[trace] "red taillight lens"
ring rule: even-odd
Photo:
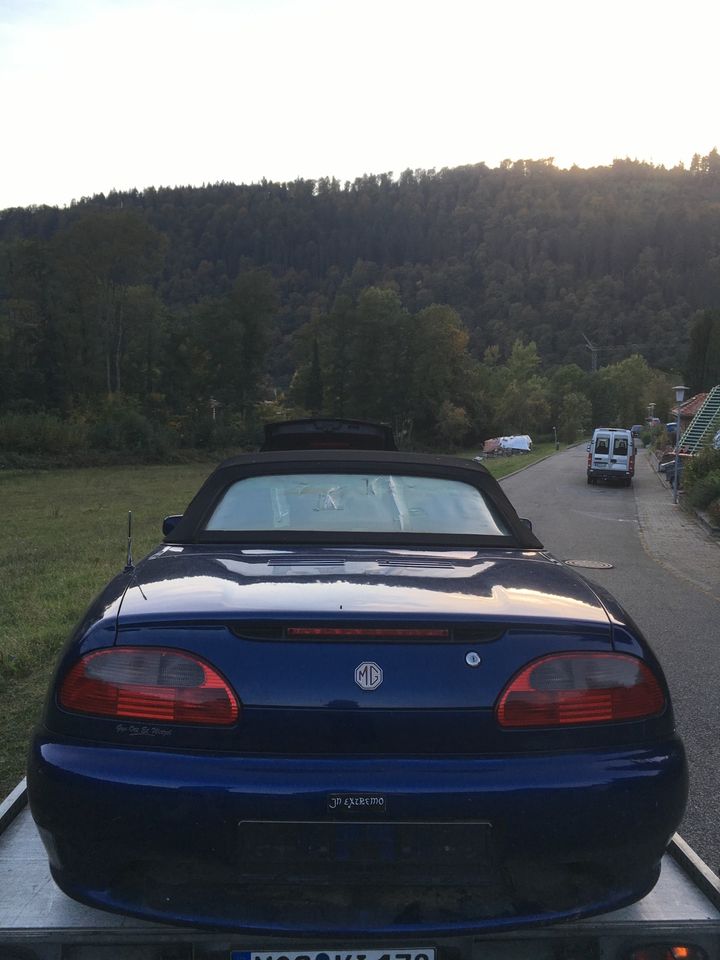
[[[106,717],[149,720],[154,722],[229,726],[236,722],[239,715],[239,702],[233,690],[215,669],[194,655],[161,648],[120,647],[98,651],[88,654],[75,663],[63,680],[59,692],[59,706],[69,711]]]
[[[669,945],[665,943],[657,943],[631,949],[624,955],[626,960],[707,960],[707,953],[700,947],[690,944],[679,944]]]
[[[512,680],[504,690],[496,707],[497,720],[502,727],[549,727],[565,725],[600,723],[634,720],[658,715],[665,709],[665,697],[659,681],[645,663],[632,656],[610,653],[564,653],[549,655],[527,665]]]

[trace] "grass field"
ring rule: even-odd
[[[485,459],[481,462],[495,477],[499,479],[540,460],[556,452],[554,442],[534,445],[532,452],[526,454],[520,453],[509,456],[498,456]],[[477,448],[461,452],[460,456],[471,458],[477,455]]]
[[[211,468],[210,464],[193,463],[188,465],[124,467],[40,472],[16,471],[0,472],[0,501],[3,517],[0,544],[0,778],[0,799],[23,775],[28,734],[37,717],[56,654],[91,599],[109,579],[125,565],[127,542],[127,511],[134,511],[134,555],[139,558],[162,539],[161,524],[164,515],[181,512]]]
[[[0,770],[0,800],[23,776],[28,735],[38,716],[56,654],[90,600],[126,562],[127,510],[134,511],[134,557],[139,559],[161,540],[161,521],[166,514],[181,513],[213,465],[207,462],[182,465],[117,467],[39,472],[0,470],[0,500],[3,517],[0,545]],[[545,444],[528,454],[491,459],[485,463],[494,475],[503,476],[554,452],[554,444]],[[477,451],[466,451],[471,458]]]

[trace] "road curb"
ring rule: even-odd
[[[705,529],[710,535],[716,538],[720,538],[720,527],[714,524],[707,513],[697,509],[693,511],[695,518]]]

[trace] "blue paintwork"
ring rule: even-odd
[[[107,869],[143,857],[148,849],[160,850],[169,867],[201,861],[221,850],[223,860],[236,849],[238,825],[245,818],[318,820],[326,817],[325,798],[329,792],[377,792],[387,796],[393,819],[489,819],[496,835],[499,863],[517,860],[537,864],[538,877],[558,858],[577,860],[591,853],[621,867],[616,885],[605,890],[601,903],[573,903],[572,915],[610,908],[647,889],[684,806],[684,754],[675,739],[647,748],[465,759],[381,760],[246,758],[222,756],[190,757],[167,752],[61,744],[39,737],[31,763],[35,816],[44,829],[64,838],[52,867],[56,879],[63,888],[97,905],[158,919],[193,920],[157,903],[147,907],[126,901],[127,893],[96,885],[83,888],[74,876],[75,856],[65,851],[78,850]],[[330,909],[321,922],[312,917],[295,920],[292,929],[304,933],[379,933],[493,929],[529,920],[506,904],[494,917],[451,922],[438,918],[431,924],[381,924],[371,915],[357,915],[353,931],[344,914],[338,923]],[[261,912],[255,917],[220,889],[213,888],[211,896],[199,892],[197,908],[208,923],[259,932],[286,929],[286,918],[278,915],[272,925]],[[62,801],[74,797],[71,811]],[[629,865],[643,864],[635,875]]]
[[[541,553],[528,551],[476,552],[445,560],[446,566],[432,566],[446,558],[434,552],[425,568],[421,552],[399,555],[392,551],[326,551],[321,554],[298,550],[265,555],[237,550],[218,551],[218,547],[165,547],[145,559],[122,604],[121,624],[135,620],[226,618],[241,611],[244,617],[277,615],[280,591],[283,616],[375,615],[385,617],[519,619],[608,625],[607,612],[587,583]]]
[[[539,550],[501,549],[438,551],[330,548],[256,549],[208,544],[160,546],[132,574],[122,574],[97,598],[66,647],[57,669],[60,677],[81,652],[111,645],[150,645],[194,651],[212,663],[234,687],[243,706],[236,726],[219,730],[73,716],[59,710],[52,695],[34,739],[28,772],[30,800],[58,882],[71,896],[103,907],[144,917],[271,933],[371,935],[490,930],[595,912],[634,900],[652,886],[663,850],[682,816],[687,789],[685,760],[669,706],[662,716],[647,721],[557,730],[501,731],[493,709],[507,680],[526,663],[553,650],[619,651],[643,658],[662,676],[647,644],[617,602]],[[240,896],[227,878],[244,876],[236,840],[241,820],[327,820],[326,798],[335,791],[387,795],[389,821],[490,821],[496,870],[524,869],[539,886],[571,860],[606,870],[605,879],[584,888],[573,873],[572,896],[498,903],[465,915],[424,914],[413,920],[364,907],[292,913],[272,898]],[[340,623],[483,627],[478,637],[415,643],[381,640],[274,640],[253,636],[248,624]],[[157,897],[117,879],[126,864],[155,856],[168,873],[226,870],[224,882],[199,883],[189,902],[156,879]],[[377,691],[363,692],[354,681],[354,669],[364,659],[381,664],[385,678]],[[481,666],[472,669],[464,659],[470,649],[481,655]]]

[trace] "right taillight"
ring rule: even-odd
[[[233,690],[216,669],[194,654],[163,648],[116,647],[89,653],[76,662],[62,680],[58,696],[60,706],[67,711],[103,717],[146,720],[154,722],[227,726],[235,723],[239,715],[239,702]]]
[[[558,653],[543,657],[525,666],[506,686],[496,706],[496,716],[500,726],[509,728],[532,727],[550,727],[636,720],[656,716],[663,712],[666,705],[664,692],[656,676],[644,662],[629,655],[610,653]]]
[[[683,944],[659,942],[638,947],[634,947],[623,954],[624,960],[708,960],[708,955],[704,949],[692,944]]]

